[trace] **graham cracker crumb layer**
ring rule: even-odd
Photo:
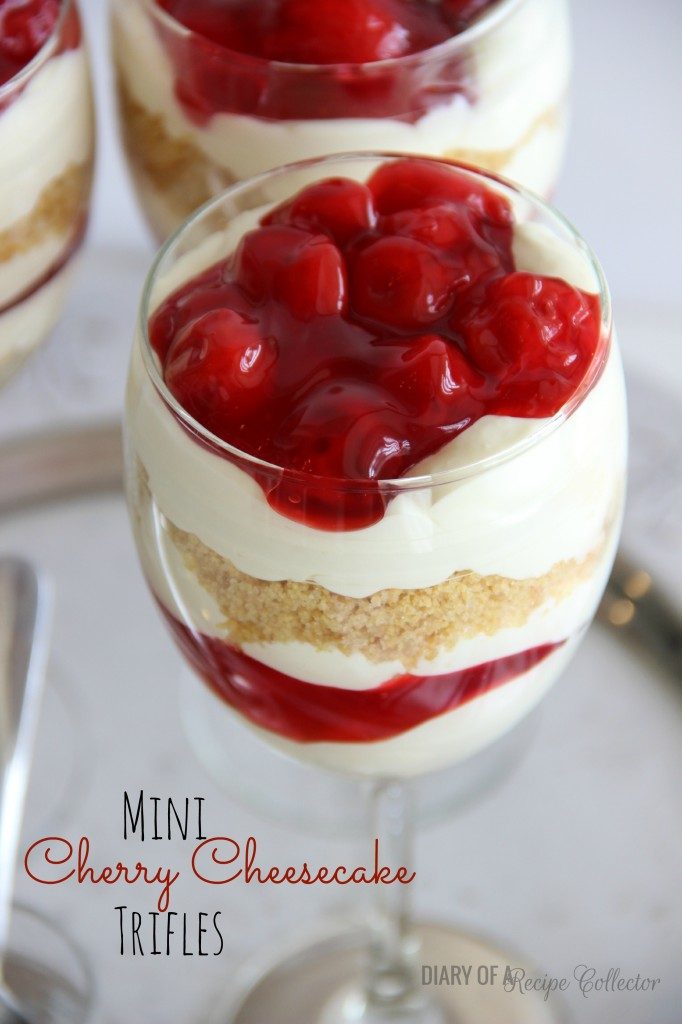
[[[239,179],[233,172],[210,159],[189,137],[173,135],[168,131],[163,117],[149,111],[133,97],[127,88],[119,70],[117,85],[124,143],[134,172],[161,194],[169,208],[182,220],[210,198]],[[444,158],[477,165],[494,172],[501,172],[520,150],[528,144],[537,132],[544,128],[557,129],[563,121],[563,104],[555,104],[544,111],[535,119],[521,138],[511,146],[501,150],[470,149],[454,147],[443,154]]]
[[[52,237],[70,234],[87,207],[92,177],[92,161],[69,165],[65,171],[46,185],[32,209],[8,228],[0,231],[0,264],[28,251]]]
[[[455,147],[449,150],[443,155],[448,159],[480,167],[495,173],[501,173],[513,159],[519,151],[529,144],[538,132],[544,129],[557,130],[562,126],[564,119],[564,104],[555,104],[544,111],[532,122],[522,137],[509,147],[499,150],[487,150],[460,148]]]
[[[163,195],[166,205],[177,215],[178,221],[183,220],[205,202],[238,180],[234,175],[208,158],[187,136],[175,136],[168,131],[163,117],[150,112],[134,98],[124,84],[121,71],[116,78],[123,140],[134,175]]]
[[[264,581],[245,575],[194,536],[167,522],[168,534],[182,556],[185,566],[216,602],[225,618],[225,630],[233,644],[303,641],[321,650],[337,649],[347,654],[358,651],[371,661],[399,660],[410,669],[422,658],[433,658],[442,647],[451,648],[462,640],[524,625],[532,613],[551,599],[559,601],[568,596],[577,585],[590,577],[602,552],[603,545],[581,561],[570,560],[557,563],[543,576],[519,580],[495,575],[482,575],[472,572],[458,572],[440,585],[416,590],[387,589],[361,599],[334,594],[317,584],[287,581]]]

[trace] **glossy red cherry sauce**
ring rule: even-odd
[[[174,65],[177,96],[189,115],[201,123],[219,112],[250,114],[273,119],[351,117],[399,117],[414,119],[452,94],[470,91],[469,70],[461,56],[434,54],[433,59],[408,66],[379,67],[378,62],[428,51],[467,28],[495,0],[275,0],[156,0],[159,6],[194,34],[185,37],[161,24],[160,29]],[[271,62],[321,66],[320,74],[291,72]]]
[[[0,87],[8,82],[32,61],[53,34],[61,11],[62,0],[0,0]],[[80,22],[77,10],[74,4],[62,27],[57,53],[76,48],[81,40]],[[6,107],[10,101],[0,99],[0,111]]]
[[[426,676],[402,675],[370,690],[352,690],[303,682],[266,666],[221,640],[194,633],[163,609],[173,635],[187,661],[218,696],[255,725],[297,742],[369,742],[389,739],[466,703],[509,682],[538,665],[566,641],[545,644],[495,660],[450,673]]]
[[[318,182],[268,214],[260,226],[244,235],[236,252],[188,282],[168,298],[150,319],[150,336],[169,389],[188,413],[217,437],[287,471],[277,474],[243,464],[261,484],[271,505],[284,516],[320,529],[346,530],[364,527],[382,518],[389,497],[377,482],[403,476],[486,414],[536,418],[551,417],[563,407],[582,382],[600,344],[600,300],[560,280],[516,271],[512,253],[513,216],[506,198],[456,168],[417,158],[383,164],[365,185],[342,177]]]

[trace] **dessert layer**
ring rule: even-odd
[[[440,121],[443,113],[425,115],[419,126],[395,123],[401,131],[380,136],[386,129],[386,123],[362,122],[360,126],[340,120],[319,123],[317,145],[292,145],[285,136],[264,142],[260,160],[253,150],[251,136],[256,130],[251,119],[235,117],[232,153],[223,164],[202,149],[193,132],[171,133],[164,116],[153,113],[133,96],[123,75],[118,74],[117,85],[123,139],[136,182],[151,206],[150,217],[166,233],[210,198],[240,179],[273,166],[272,147],[276,145],[283,153],[282,163],[300,158],[299,153],[311,157],[352,149],[371,148],[399,151],[416,151],[482,167],[521,182],[541,194],[548,194],[556,179],[563,150],[566,115],[562,99],[538,114],[519,138],[506,146],[456,145],[454,132],[446,140],[428,144],[435,133],[429,121]],[[278,129],[273,125],[269,128],[273,135],[295,132],[290,123]],[[250,152],[253,165],[249,168],[244,166],[244,152]],[[306,135],[316,122],[304,122]],[[409,138],[418,130],[423,131],[423,137]],[[331,139],[331,126],[335,126],[337,138]]]
[[[363,598],[379,591],[430,588],[461,572],[521,581],[545,576],[559,563],[585,561],[603,544],[605,523],[618,518],[622,487],[625,442],[623,382],[617,348],[613,345],[603,374],[576,412],[549,434],[547,421],[488,415],[412,471],[417,474],[451,472],[516,449],[514,457],[454,482],[418,488],[405,479],[405,487],[389,504],[383,519],[369,528],[340,536],[289,522],[270,508],[259,485],[235,463],[216,455],[195,440],[175,421],[150,380],[140,358],[141,339],[133,357],[128,400],[128,423],[132,444],[148,475],[150,489],[162,515],[242,573],[258,580],[316,584],[342,597]],[[565,245],[541,225],[523,224],[516,226],[513,249],[517,268],[561,277],[586,290],[596,289],[592,268],[581,252]],[[230,250],[262,211],[254,211],[184,256],[158,284],[152,308],[174,289]]]
[[[501,687],[532,670],[563,645],[564,641],[517,652],[504,658],[475,665],[451,673],[426,676],[400,675],[373,689],[355,690],[306,683],[266,666],[220,640],[194,633],[177,620],[166,616],[173,635],[190,664],[224,701],[258,726],[300,743],[325,742],[372,742],[396,736],[442,714],[475,700],[491,690]]]
[[[61,6],[60,0],[25,0],[21,3],[3,1],[0,5],[0,87],[6,84],[34,59],[53,34],[59,18]]]
[[[86,224],[88,199],[92,175],[92,164],[72,165],[59,178],[49,184],[30,213],[0,233],[0,312],[5,312],[13,306],[27,301],[40,288],[58,274],[82,240]]]
[[[69,168],[87,167],[92,159],[93,147],[93,126],[87,56],[82,46],[50,58],[31,79],[17,99],[0,114],[0,233],[6,231],[31,213],[52,183],[59,181]]]
[[[403,778],[439,769],[469,757],[493,742],[519,722],[542,698],[572,656],[580,636],[567,642],[529,671],[457,708],[439,715],[391,739],[359,743],[349,742],[297,743],[268,730],[261,729],[240,715],[239,722],[249,725],[260,738],[291,756],[325,768],[359,776]],[[226,767],[222,759],[225,741],[236,712],[207,686],[195,686],[187,712],[191,717],[190,728],[206,759],[213,764],[218,775]]]
[[[320,650],[337,650],[347,655],[358,652],[371,662],[397,661],[411,670],[423,659],[430,659],[461,641],[482,635],[491,637],[500,630],[519,628],[547,603],[560,603],[593,574],[607,544],[582,560],[559,563],[541,577],[519,580],[464,571],[433,587],[408,590],[388,589],[364,598],[352,598],[332,593],[317,584],[286,581],[267,582],[245,575],[198,540],[168,523],[168,535],[182,555],[186,568],[220,608],[225,630],[234,645],[306,643]]]
[[[522,580],[547,574],[556,563],[585,560],[599,545],[605,523],[618,507],[622,486],[624,459],[624,394],[619,357],[613,349],[603,376],[577,411],[561,427],[510,460],[479,474],[453,483],[406,492],[393,499],[381,521],[366,529],[341,535],[310,529],[280,517],[268,504],[259,485],[242,469],[197,444],[171,415],[147,377],[138,349],[132,359],[128,422],[137,452],[149,477],[149,486],[160,509],[181,531],[194,536],[241,572],[261,580],[315,583],[334,593],[359,598],[382,590],[423,588],[441,583],[463,568],[482,577],[493,575]],[[487,416],[422,466],[423,472],[449,470],[531,438],[543,423]]]
[[[237,180],[232,173],[207,156],[188,133],[183,136],[169,133],[162,115],[152,113],[141,103],[136,100],[126,85],[123,76],[119,74],[116,79],[121,121],[121,131],[132,170],[140,187],[150,186],[160,194],[160,212],[152,219],[171,224],[187,218],[191,213],[209,199]]]
[[[156,0],[157,5],[183,26],[204,39],[230,51],[264,60],[308,64],[333,64],[364,63],[394,58],[427,50],[444,42],[465,29],[496,0],[433,0],[427,5],[416,5],[409,0],[319,0],[264,0],[256,7],[248,0],[232,0],[229,6],[216,0]]]
[[[521,650],[559,641],[579,631],[594,612],[609,571],[613,555],[614,534],[594,572],[559,602],[552,597],[532,612],[520,626],[501,628],[491,635],[481,634],[458,639],[454,646],[441,648],[433,657],[421,656],[409,666],[397,659],[378,661],[357,650],[345,653],[337,647],[319,648],[308,640],[283,642],[277,641],[243,643],[242,650],[255,660],[302,681],[358,690],[376,687],[396,676],[410,672],[417,675],[441,674],[460,670],[482,662],[504,658]],[[153,518],[148,511],[136,518],[136,530],[143,555],[144,570],[153,593],[169,614],[204,635],[235,643],[220,605],[202,586],[165,529],[154,532]]]
[[[443,102],[416,119],[399,117],[358,117],[281,121],[238,114],[216,114],[200,127],[189,118],[176,98],[173,68],[158,34],[139,0],[119,0],[114,11],[114,37],[123,113],[128,113],[127,133],[132,161],[150,189],[157,190],[153,176],[160,173],[154,157],[152,175],[144,169],[150,158],[143,153],[163,133],[162,151],[171,151],[173,139],[186,156],[195,147],[204,155],[191,188],[202,193],[214,174],[240,180],[282,163],[331,153],[364,149],[458,156],[505,172],[544,194],[552,187],[560,158],[565,128],[563,110],[569,75],[569,35],[564,0],[528,0],[510,7],[505,17],[497,18],[493,29],[474,38],[467,53],[467,66],[475,87],[471,98],[460,93],[443,97]],[[170,230],[174,203],[157,205],[158,228]],[[177,194],[177,187],[171,184],[170,195]],[[172,181],[172,158],[167,161]]]
[[[69,165],[61,175],[49,183],[40,194],[34,206],[28,213],[0,232],[0,264],[5,263],[46,241],[50,236],[66,234],[72,230],[83,210],[84,198],[87,194],[91,177],[91,165],[87,163]]]
[[[0,313],[0,385],[14,374],[33,350],[47,335],[58,318],[71,282],[73,260],[68,260],[49,280],[22,301]]]

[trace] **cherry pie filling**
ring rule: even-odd
[[[516,270],[512,248],[514,220],[507,198],[458,169],[422,159],[403,159],[381,165],[365,184],[341,177],[318,181],[266,214],[229,257],[206,269],[168,297],[152,316],[148,331],[167,386],[181,407],[213,435],[240,450],[283,469],[275,474],[217,448],[219,456],[235,460],[258,481],[276,512],[312,529],[344,531],[368,527],[383,517],[390,496],[380,481],[404,476],[486,415],[538,418],[553,417],[570,401],[595,365],[602,341],[599,299],[559,279]],[[229,642],[203,634],[164,611],[180,649],[215,693],[255,724],[296,742],[369,742],[389,739],[458,707],[538,667],[563,644],[555,641],[442,675],[400,675],[373,689],[356,691],[303,682],[260,663]]]
[[[54,33],[60,14],[63,0],[0,0],[0,87],[6,84],[33,60]],[[72,6],[62,28],[58,52],[77,48],[81,39],[80,24],[76,7]],[[5,106],[0,100],[0,111]]]
[[[472,82],[467,60],[437,51],[433,62],[381,65],[385,61],[409,57],[433,50],[470,26],[496,0],[439,0],[427,3],[402,0],[265,0],[259,3],[245,0],[155,0],[161,9],[193,33],[188,38],[162,22],[159,27],[174,67],[176,95],[188,116],[201,125],[220,111],[276,119],[397,116],[415,120],[436,104],[456,93],[472,94]],[[310,65],[325,70],[313,78],[289,72],[283,65]]]
[[[244,235],[235,253],[202,272],[169,296],[151,318],[148,331],[168,388],[186,412],[217,438],[260,460],[282,468],[280,474],[244,460],[239,464],[260,482],[272,507],[280,514],[317,529],[342,530],[365,528],[383,517],[391,493],[380,482],[403,477],[485,415],[552,418],[569,402],[594,364],[601,341],[600,300],[560,279],[516,270],[512,251],[513,217],[508,200],[462,171],[425,160],[406,159],[382,165],[365,184],[339,177],[315,183],[263,217],[259,226]]]

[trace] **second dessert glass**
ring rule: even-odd
[[[470,27],[435,47],[397,58],[345,64],[305,64],[259,58],[231,50],[182,25],[155,0],[112,0],[112,36],[122,137],[138,196],[154,233],[162,240],[202,203],[232,183],[289,162],[352,150],[385,150],[418,153],[475,164],[504,175],[546,196],[555,186],[565,142],[570,65],[570,37],[567,0],[500,0],[488,5]]]
[[[52,33],[35,56],[0,88],[0,385],[12,375],[53,328],[61,312],[68,290],[74,257],[85,235],[94,162],[94,114],[88,60],[79,11],[75,0],[63,0]],[[35,17],[35,11],[16,9],[14,18]]]
[[[173,637],[197,675],[193,732],[214,745],[224,722],[238,721],[297,760],[373,780],[373,837],[381,839],[383,863],[412,869],[409,779],[468,758],[514,727],[539,701],[569,662],[598,605],[614,556],[621,521],[626,437],[624,393],[608,293],[600,267],[584,242],[562,217],[529,193],[468,168],[458,172],[505,198],[514,210],[516,269],[566,277],[598,298],[602,340],[579,388],[556,415],[541,421],[488,416],[458,436],[444,469],[436,456],[421,465],[419,475],[387,480],[341,481],[278,468],[217,438],[188,414],[165,385],[149,336],[149,319],[168,295],[230,252],[265,211],[318,179],[342,176],[364,182],[380,166],[400,158],[353,154],[282,168],[234,187],[202,208],[161,250],[146,284],[130,372],[126,418],[128,498],[143,571]],[[332,935],[289,957],[241,998],[230,1019],[238,1022],[289,1019],[305,1024],[415,1022],[549,1021],[555,1019],[541,994],[514,1001],[498,984],[472,990],[421,987],[417,964],[500,963],[500,952],[446,927],[415,927],[406,908],[406,886],[384,886],[366,959],[343,936]],[[295,521],[277,508],[296,506]]]

